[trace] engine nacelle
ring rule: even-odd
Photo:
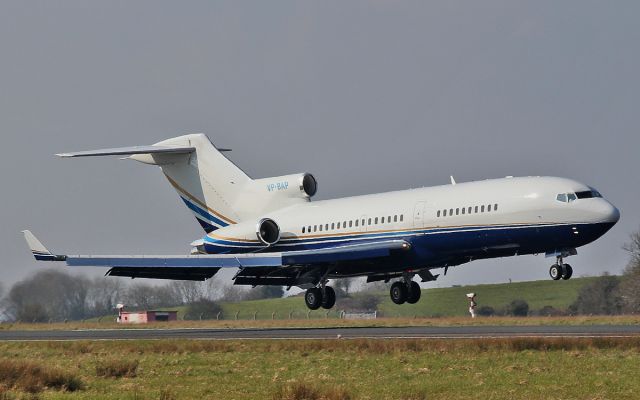
[[[253,183],[264,188],[268,192],[276,196],[281,196],[291,198],[304,198],[308,199],[316,194],[317,190],[317,182],[314,176],[309,173],[302,173],[276,177],[267,178],[256,180]]]
[[[256,227],[256,236],[264,245],[271,246],[278,242],[280,238],[280,229],[277,223],[273,220],[269,218],[262,218],[258,223]]]

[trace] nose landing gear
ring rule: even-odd
[[[570,279],[573,273],[572,267],[568,264],[564,264],[561,256],[557,256],[557,263],[551,266],[549,272],[550,277],[554,280],[559,280],[561,279],[566,280]]]

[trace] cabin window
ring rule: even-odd
[[[387,218],[387,222],[390,223],[391,223],[391,216],[388,216]]]
[[[302,229],[302,233],[305,233],[306,229],[304,226]]]
[[[475,213],[478,213],[479,209],[478,210],[478,206],[475,206]]]
[[[464,216],[466,208],[462,207],[464,208],[461,208],[461,212]]]
[[[443,216],[446,217],[447,215],[447,210],[445,210],[447,209],[443,210]]]
[[[323,227],[320,223],[319,227],[319,231],[322,231],[323,229]]]
[[[485,210],[484,211],[485,207],[483,204],[481,207],[481,212],[482,214]]]
[[[311,231],[311,226],[308,226],[307,231],[308,232],[310,233]]]
[[[375,224],[378,224],[378,217],[376,217],[374,221]]]
[[[394,222],[397,222],[397,217],[399,216],[395,215],[394,216]]]
[[[313,230],[315,233],[317,230],[317,225],[314,225]]]
[[[473,213],[472,212],[473,207],[468,207],[468,209],[467,213],[469,214]]]
[[[403,220],[403,214],[401,214],[400,217],[400,222],[404,221]]]
[[[497,211],[498,207],[498,204],[494,204],[494,211]]]
[[[382,225],[385,221],[385,217],[381,217],[381,223]]]
[[[332,223],[331,226],[331,230],[334,230],[335,228],[335,223]]]
[[[460,211],[460,209],[458,208],[456,208],[456,215],[459,215]]]
[[[349,226],[351,229],[353,221],[351,219],[349,222]]]
[[[372,220],[370,217],[368,220],[368,225],[371,225],[372,224]]]
[[[328,231],[329,229],[329,224],[327,224],[329,223],[325,224],[325,231]]]
[[[359,225],[359,220],[355,220],[355,226],[358,227]]]
[[[437,217],[440,217],[441,216],[441,212],[439,209],[437,212]]]
[[[449,215],[452,216],[454,211],[455,210],[451,209],[449,211]]]

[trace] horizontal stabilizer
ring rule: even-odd
[[[152,145],[150,146],[138,146],[115,148],[94,150],[55,154],[58,156],[66,158],[75,157],[103,156],[122,155],[149,154],[188,154],[194,152],[196,148],[192,147],[176,146],[177,147]]]

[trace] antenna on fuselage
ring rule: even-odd
[[[456,182],[453,176],[451,174],[450,178],[451,182],[451,185],[456,185]]]

